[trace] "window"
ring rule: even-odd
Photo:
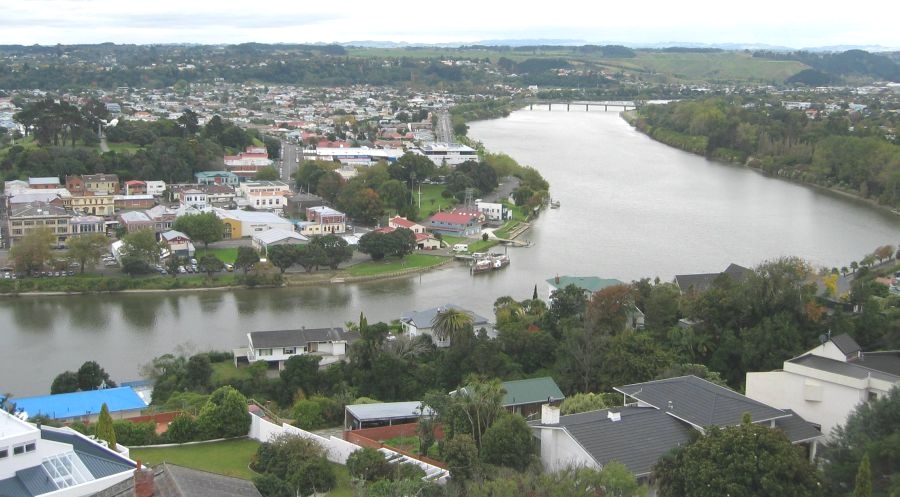
[[[0,449],[0,459],[7,458],[9,454],[9,450],[8,447],[3,447],[5,448]]]
[[[36,450],[36,442],[33,441],[31,442],[26,443],[25,448],[25,452],[32,452]]]
[[[871,402],[877,400],[878,396],[877,392],[871,391],[869,391],[868,394],[868,401]]]
[[[286,355],[296,354],[296,349],[292,347],[293,348],[284,348],[283,350],[283,354]]]
[[[272,354],[272,350],[271,348],[268,348],[264,349],[259,349],[258,354],[260,356],[271,356]]]

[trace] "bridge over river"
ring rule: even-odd
[[[538,108],[547,107],[548,110],[553,110],[554,104],[558,109],[564,106],[568,112],[573,108],[579,108],[583,106],[585,111],[589,111],[592,107],[596,109],[602,106],[604,111],[609,111],[610,106],[616,111],[625,111],[631,109],[637,109],[641,104],[640,102],[630,101],[576,101],[554,100],[537,100],[529,103],[529,110],[533,110],[537,106]]]

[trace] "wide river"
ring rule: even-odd
[[[53,376],[93,358],[118,381],[138,378],[140,365],[179,346],[189,351],[243,347],[248,331],[308,327],[339,326],[365,312],[370,322],[397,319],[402,312],[453,302],[490,317],[494,299],[507,294],[519,299],[530,297],[536,284],[542,298],[549,291],[545,279],[558,275],[592,275],[629,281],[647,276],[671,280],[675,274],[721,271],[731,262],[749,266],[784,255],[796,255],[826,267],[847,265],[880,245],[900,243],[900,218],[855,201],[765,176],[746,168],[714,162],[662,145],[633,130],[616,112],[520,111],[504,119],[473,123],[469,134],[494,151],[501,151],[537,169],[550,181],[552,197],[561,201],[561,208],[546,211],[524,237],[535,242],[531,248],[509,249],[513,264],[501,271],[472,277],[464,266],[451,265],[440,270],[399,280],[271,290],[185,292],[0,299],[0,391],[22,396],[48,393]]]

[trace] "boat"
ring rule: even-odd
[[[502,254],[491,254],[491,260],[493,264],[493,269],[500,269],[509,265],[510,263],[510,259],[508,255]]]
[[[481,259],[477,260],[471,268],[471,272],[474,274],[492,271],[494,268],[492,260],[488,259]]]
[[[549,203],[551,208],[554,209],[556,209],[560,207],[560,201],[558,200],[551,200]]]

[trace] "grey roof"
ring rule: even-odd
[[[796,443],[824,436],[821,432],[808,422],[793,411],[789,409],[784,409],[785,412],[791,414],[790,417],[779,419],[775,421],[776,428],[780,429],[792,443]]]
[[[675,282],[682,292],[687,292],[692,291],[698,293],[702,293],[711,288],[716,279],[723,275],[729,276],[733,281],[738,282],[742,281],[751,270],[736,264],[732,263],[723,272],[717,273],[705,273],[695,274],[675,275]]]
[[[421,405],[421,401],[411,401],[409,402],[398,402],[366,404],[347,405],[345,409],[349,413],[355,418],[361,421],[418,417],[422,414],[419,411]],[[430,415],[434,413],[432,409],[426,406],[423,414]]]
[[[877,369],[871,366],[889,369],[900,368],[900,354],[893,352],[885,353],[868,353],[860,360],[846,362],[810,354],[791,359],[788,362],[852,378],[863,379],[870,376],[886,381],[895,382],[900,380],[900,371],[894,374]],[[892,362],[894,366],[891,368]]]
[[[36,217],[54,217],[69,216],[68,212],[64,207],[44,202],[38,201],[19,205],[11,206],[9,216],[11,218]]]
[[[866,367],[879,372],[895,376],[900,377],[900,351],[882,351],[878,352],[865,352],[858,358],[851,359],[852,363]]]
[[[445,305],[428,309],[421,311],[411,311],[401,315],[401,321],[410,323],[420,329],[425,328],[431,328],[435,317],[438,313],[450,309],[454,309],[466,312],[473,317],[473,326],[477,329],[479,325],[485,325],[490,324],[488,319],[475,313],[454,304],[445,304]]]
[[[744,413],[750,413],[753,421],[758,422],[790,416],[785,412],[751,399],[734,391],[691,375],[630,385],[614,388],[618,391],[639,401],[667,412],[697,427],[738,425]]]
[[[262,497],[251,481],[187,468],[166,463],[162,463],[154,469],[154,497]],[[96,493],[92,497],[131,497],[134,493],[134,479],[130,478],[103,491]]]
[[[532,426],[561,426],[602,466],[614,460],[622,463],[637,476],[646,475],[662,455],[675,447],[689,442],[694,430],[664,411],[651,408],[631,407],[626,406],[560,417],[560,425],[545,425],[537,424]],[[607,418],[610,411],[620,413],[621,417],[620,421],[613,421]]]
[[[848,356],[855,354],[861,350],[861,348],[857,342],[848,334],[845,333],[831,338],[831,342],[843,353]]]
[[[250,339],[254,348],[270,348],[290,346],[303,346],[310,342],[346,341],[351,342],[359,338],[359,334],[355,332],[345,331],[339,327],[337,328],[303,329],[287,330],[259,331],[250,332]]]

